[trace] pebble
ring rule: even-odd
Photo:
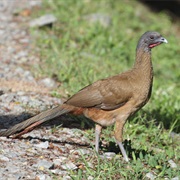
[[[153,180],[157,177],[150,172],[145,175],[148,179]]]
[[[179,177],[175,177],[170,180],[179,180]]]
[[[39,84],[44,86],[50,89],[55,88],[57,87],[57,83],[51,78],[45,78],[38,81]]]
[[[104,154],[107,158],[111,158],[116,156],[116,153],[112,152],[105,152]]]
[[[46,160],[38,160],[38,162],[32,166],[39,168],[37,169],[41,170],[48,169],[52,168],[54,164],[53,163]]]
[[[70,180],[73,179],[69,176],[64,176],[62,180]]]
[[[61,177],[68,174],[68,172],[67,171],[63,171],[59,169],[51,169],[53,170],[49,170],[54,174],[56,174],[61,176]]]
[[[171,138],[172,136],[172,139],[177,140],[179,141],[180,139],[180,134],[173,132],[171,132],[170,135]]]
[[[171,168],[177,168],[177,164],[172,160],[168,160],[168,164],[169,163]]]
[[[44,15],[38,18],[31,21],[30,20],[29,26],[32,27],[40,27],[44,26],[51,25],[56,22],[57,19],[56,18],[53,14],[48,14]]]
[[[74,163],[70,162],[68,162],[68,163],[61,166],[64,170],[73,170],[77,169],[77,167]]]
[[[6,167],[6,171],[8,171],[8,172],[13,174],[16,173],[20,172],[20,167],[19,167],[15,165],[11,165],[9,164],[10,165]]]
[[[37,175],[36,178],[37,179],[38,177],[38,180],[51,180],[53,179],[49,176],[45,174],[39,174],[41,175]]]
[[[74,150],[75,149],[71,150],[70,149],[70,154],[76,154],[81,155],[90,154],[90,150],[86,149],[80,149]]]
[[[64,162],[66,162],[64,161],[68,159],[67,158],[63,156],[59,156],[59,158],[58,159],[54,159],[53,161],[54,165],[59,166]]]
[[[0,154],[0,161],[10,161],[9,158],[8,158],[5,156]]]
[[[11,142],[12,140],[6,137],[0,137],[0,141],[7,141]]]
[[[86,179],[89,180],[94,180],[94,177],[90,176]]]
[[[28,52],[23,50],[23,51],[18,52],[14,57],[15,59],[19,59],[23,57],[27,57],[28,56]],[[21,69],[22,71],[22,68]]]
[[[6,32],[4,30],[0,30],[0,36],[4,36],[2,35]]]
[[[46,149],[49,147],[49,143],[50,142],[46,141],[38,144],[33,145],[36,147]]]
[[[34,7],[37,6],[41,6],[42,5],[42,1],[40,0],[35,0],[33,1],[29,1],[30,6]]]
[[[113,152],[106,152],[102,155],[99,156],[103,159],[111,159],[117,155]]]
[[[23,38],[18,41],[23,44],[27,44],[31,42],[30,41],[28,38]],[[26,59],[27,59],[27,58],[26,57]]]

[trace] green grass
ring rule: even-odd
[[[136,45],[139,38],[146,30],[154,30],[160,32],[170,43],[164,44],[152,50],[155,77],[152,95],[150,102],[135,116],[126,124],[124,139],[131,139],[129,152],[132,159],[131,163],[127,165],[118,158],[108,161],[96,160],[92,157],[89,161],[95,164],[95,169],[90,168],[86,162],[86,157],[80,161],[85,162],[86,173],[80,169],[76,172],[71,172],[74,179],[86,178],[90,175],[97,179],[145,179],[144,177],[147,172],[152,172],[160,179],[165,177],[170,178],[178,176],[178,169],[171,169],[167,160],[172,159],[179,165],[180,150],[178,140],[171,139],[169,135],[171,131],[180,132],[180,86],[179,82],[180,76],[180,67],[179,63],[180,55],[180,36],[177,30],[180,24],[172,24],[171,18],[164,13],[153,13],[146,7],[136,1],[128,1],[100,0],[96,1],[88,0],[61,0],[55,1],[45,1],[41,10],[34,13],[33,16],[37,17],[46,13],[52,13],[56,16],[58,20],[52,28],[46,28],[32,29],[32,34],[34,38],[38,53],[41,59],[41,63],[34,66],[33,71],[37,77],[48,76],[57,78],[61,85],[54,94],[58,92],[65,92],[59,96],[68,97],[85,86],[99,79],[120,73],[132,67],[134,62]],[[97,13],[104,14],[111,17],[111,23],[108,27],[104,27],[99,23],[91,23],[86,18],[88,14]],[[108,142],[113,141],[108,134],[112,131],[112,127],[108,127],[104,132],[103,138]],[[93,130],[87,131],[91,135]]]

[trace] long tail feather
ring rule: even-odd
[[[35,116],[20,123],[15,125],[8,129],[3,131],[0,131],[0,136],[3,136],[7,137],[23,130],[29,126],[37,122],[39,122],[38,125],[43,123],[54,118],[67,113],[73,110],[74,108],[70,106],[66,105],[60,105],[62,106],[58,106],[54,108],[43,112]]]

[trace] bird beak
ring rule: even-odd
[[[168,43],[168,42],[164,37],[160,37],[158,41],[162,43]]]

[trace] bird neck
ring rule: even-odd
[[[144,51],[140,49],[139,48],[136,54],[136,60],[133,68],[132,71],[133,78],[140,89],[140,92],[142,96],[147,100],[143,101],[146,103],[149,98],[150,98],[152,89],[153,77],[153,68],[151,58],[151,51]]]
[[[151,53],[150,49],[149,51],[143,51],[142,49],[138,49],[136,53],[136,60],[134,65],[134,69],[138,70],[139,72],[142,71],[145,73],[152,73],[153,71],[152,63],[151,58]]]

